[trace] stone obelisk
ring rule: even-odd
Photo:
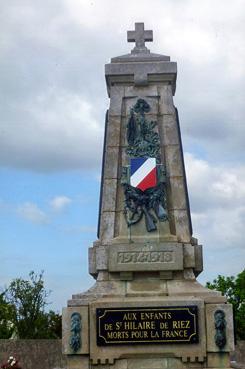
[[[177,66],[168,56],[151,53],[144,43],[153,40],[152,31],[144,30],[144,23],[135,23],[135,31],[128,31],[128,41],[136,43],[130,54],[113,58],[105,67],[105,75],[110,104],[106,117],[98,237],[89,251],[89,272],[96,280],[95,285],[86,292],[73,295],[63,313],[63,351],[67,356],[69,369],[86,369],[90,368],[107,369],[145,369],[229,368],[229,353],[233,348],[233,323],[231,307],[219,292],[207,290],[196,281],[196,277],[202,270],[202,248],[192,234],[191,222],[178,114],[173,102],[176,86]]]

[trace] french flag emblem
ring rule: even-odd
[[[157,185],[157,177],[156,162],[156,158],[150,158],[141,157],[137,158],[131,158],[130,161],[130,185],[143,191],[144,191],[149,188],[154,187]]]

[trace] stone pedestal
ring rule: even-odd
[[[73,296],[63,314],[63,352],[68,355],[68,368],[79,369],[146,369],[229,368],[229,352],[233,350],[233,324],[231,307],[220,293],[206,289],[196,281],[196,277],[202,270],[202,247],[192,235],[192,231],[178,114],[173,102],[176,84],[177,65],[167,56],[150,53],[144,44],[150,37],[142,24],[136,24],[135,36],[129,35],[129,41],[136,40],[136,46],[130,54],[112,59],[105,67],[106,80],[110,103],[106,121],[99,229],[98,239],[89,250],[89,272],[96,280],[95,285],[87,291]],[[154,158],[154,154],[156,159],[157,183],[151,194],[146,196],[146,191],[135,197],[135,189],[131,184],[130,170],[134,158]],[[127,202],[128,198],[136,210],[132,210]],[[145,104],[145,111],[141,110],[140,104]],[[140,149],[141,155],[136,155],[136,148]],[[156,139],[153,148],[151,137]],[[148,202],[151,195],[154,202]],[[162,216],[163,209],[167,215]]]

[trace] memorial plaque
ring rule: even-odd
[[[191,344],[198,343],[198,310],[197,306],[176,306],[176,307],[118,308],[102,308],[96,309],[97,329],[97,345],[102,346],[118,344],[129,344],[182,343]]]

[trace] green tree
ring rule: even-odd
[[[1,293],[0,294],[0,338],[5,339],[9,338],[12,334],[13,332],[13,325],[11,321],[12,306],[6,302],[4,295],[5,293],[3,292]]]
[[[47,299],[50,295],[50,291],[47,291],[44,286],[43,273],[42,271],[38,276],[33,271],[29,273],[30,280],[25,280],[21,278],[14,279],[4,293],[4,297],[7,304],[11,306],[9,320],[12,322],[13,328],[19,338],[23,339],[46,338],[57,338],[61,337],[61,316],[53,311],[46,312],[45,309],[48,304]]]
[[[213,282],[207,282],[206,286],[210,289],[221,291],[222,295],[226,297],[228,302],[232,304],[233,306],[234,319],[236,339],[241,340],[245,340],[245,268],[242,272],[237,275],[237,277],[231,276],[227,277],[219,275]]]

